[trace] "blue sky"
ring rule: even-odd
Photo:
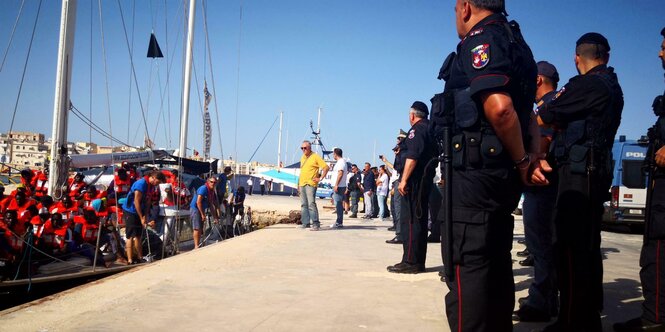
[[[235,155],[242,161],[248,160],[280,111],[284,111],[283,157],[288,163],[298,159],[300,141],[311,138],[308,132],[310,119],[316,121],[318,107],[323,107],[321,130],[326,147],[340,146],[353,162],[375,161],[378,154],[389,154],[399,128],[408,129],[408,108],[414,100],[427,101],[444,86],[436,77],[442,61],[457,44],[452,0],[308,0],[246,0],[242,1],[206,1],[209,35],[224,156]],[[537,60],[547,60],[557,66],[563,83],[576,74],[573,59],[574,42],[585,32],[594,31],[604,34],[612,46],[610,65],[615,67],[625,93],[625,106],[619,133],[637,139],[655,120],[650,108],[653,98],[664,91],[663,70],[657,55],[662,39],[659,33],[665,23],[665,8],[659,0],[507,1],[508,18],[517,20]],[[117,1],[101,1],[107,59],[110,114],[107,108],[106,85],[101,47],[98,2],[79,1],[78,10],[71,101],[83,114],[91,113],[95,123],[121,140],[137,146],[143,142],[143,127],[136,88],[133,82],[130,102],[130,62]],[[150,135],[159,147],[178,147],[182,76],[183,6],[181,1],[147,0],[135,2],[120,0],[129,37],[134,39],[134,63]],[[43,1],[13,130],[38,131],[51,136],[60,1]],[[0,115],[3,119],[0,130],[5,133],[9,128],[39,1],[27,0],[4,67],[0,73]],[[207,60],[202,7],[198,0],[194,58],[198,84],[192,83],[188,147],[201,151],[203,143],[200,97],[204,74],[212,90],[210,66]],[[2,0],[0,4],[0,52],[5,52],[21,0]],[[253,160],[275,163],[277,158],[277,130],[275,126]],[[89,128],[74,116],[70,116],[69,141],[89,140]],[[154,60],[145,57],[149,36],[153,29],[166,58]],[[221,156],[214,103],[209,107],[214,124],[212,155]],[[110,146],[109,140],[93,132],[92,141]],[[166,74],[169,67],[170,85],[166,90]],[[132,11],[136,17],[132,35]]]

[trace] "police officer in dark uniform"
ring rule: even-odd
[[[452,243],[445,242],[448,227],[444,227],[443,251],[453,254],[451,263],[444,257],[444,263],[452,274],[447,276],[448,293],[445,298],[448,321],[452,331],[512,331],[512,313],[514,306],[514,285],[511,255],[514,221],[511,213],[517,206],[524,183],[529,182],[528,176],[538,162],[539,137],[536,123],[531,120],[532,106],[535,98],[537,69],[530,49],[524,40],[517,23],[506,20],[504,0],[458,0],[455,7],[457,31],[461,41],[442,67],[438,77],[446,81],[444,92],[433,97],[432,118],[434,125],[433,134],[436,138],[438,120],[453,111],[452,138],[452,181],[443,185],[452,187]],[[535,174],[539,184],[545,180],[538,169]],[[532,158],[527,152],[535,152]]]
[[[556,288],[555,269],[553,249],[553,237],[554,233],[553,214],[557,192],[557,188],[554,179],[550,177],[551,183],[546,186],[532,186],[524,188],[523,215],[524,231],[527,248],[530,254],[526,261],[530,259],[534,267],[533,280],[529,288],[528,297],[520,299],[520,306],[512,318],[524,322],[542,321],[547,323],[552,317],[557,315],[558,305],[558,293]],[[539,106],[549,101],[555,96],[559,79],[558,71],[555,66],[546,61],[537,62],[538,72],[536,96],[535,104]],[[553,135],[553,128],[540,128],[541,142],[541,151],[548,151]],[[520,265],[524,265],[524,261],[520,261]]]
[[[612,164],[611,148],[620,122],[623,105],[623,93],[613,69],[608,66],[610,46],[606,38],[597,33],[588,33],[577,39],[575,63],[579,73],[566,84],[549,103],[541,105],[538,109],[539,120],[560,129],[553,142],[551,155],[559,178],[554,220],[556,237],[555,250],[557,277],[560,294],[560,309],[557,321],[544,330],[548,331],[598,331],[602,329],[600,315],[603,306],[602,265],[600,246],[600,227],[604,202],[610,187],[612,178]]]
[[[649,175],[649,183],[647,197],[648,206],[644,239],[640,260],[641,269],[640,273],[643,295],[645,300],[642,305],[643,311],[641,316],[625,322],[614,324],[614,330],[618,332],[641,331],[665,331],[665,296],[660,286],[665,284],[665,273],[658,270],[662,263],[660,257],[665,257],[665,108],[665,94],[656,97],[653,103],[653,111],[658,118],[656,123],[649,131],[649,139],[650,143],[646,163]],[[663,69],[665,69],[665,27],[660,33],[664,37],[659,54],[662,62]]]
[[[403,243],[403,256],[401,262],[387,268],[389,272],[398,273],[415,273],[424,272],[427,248],[428,223],[428,200],[434,174],[434,164],[435,150],[429,132],[428,107],[422,102],[416,100],[411,107],[409,114],[409,119],[412,126],[400,147],[400,155],[403,159],[403,167],[398,188],[401,200],[400,220],[402,224],[401,230]]]

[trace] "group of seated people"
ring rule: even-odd
[[[122,249],[123,241],[117,230],[123,226],[121,206],[135,181],[140,178],[135,169],[124,163],[114,171],[114,177],[107,190],[100,190],[96,185],[87,183],[83,174],[77,173],[68,179],[57,199],[48,195],[48,168],[43,171],[25,170],[21,171],[20,182],[11,193],[5,195],[5,187],[0,183],[0,280],[11,274],[15,274],[25,257],[26,250],[30,250],[30,261],[35,262],[52,262],[54,258],[65,260],[73,255],[77,255],[90,258],[91,262],[97,256],[97,265],[110,265],[110,261],[104,261],[100,251],[95,256],[95,248],[103,248],[112,252],[116,261],[122,264],[127,261]],[[167,183],[162,185],[163,194],[157,189],[151,193],[151,220],[157,220],[160,202],[167,206],[188,207],[191,196],[185,185],[179,182],[177,171],[163,171],[169,175]]]
[[[91,262],[97,257],[97,265],[110,265],[111,260],[105,261],[102,257],[110,256],[117,262],[123,264],[127,262],[140,261],[142,257],[128,259],[124,250],[125,242],[119,234],[119,229],[124,227],[123,216],[123,205],[134,183],[142,177],[133,166],[125,163],[114,170],[113,179],[106,188],[85,181],[85,176],[81,173],[76,173],[69,178],[58,194],[57,200],[48,195],[48,168],[38,171],[26,169],[21,172],[20,182],[11,193],[5,195],[5,188],[0,183],[0,281],[9,274],[14,274],[25,258],[26,250],[35,249],[30,251],[30,260],[35,263],[40,260],[52,262],[54,258],[65,260],[73,255],[77,255],[90,258]],[[162,170],[166,178],[165,182],[151,189],[147,196],[149,206],[147,227],[151,227],[159,236],[164,233],[164,206],[180,210],[189,209],[192,195],[184,183],[180,181],[176,170]],[[244,215],[244,188],[239,187],[228,203],[225,197],[220,199],[220,207],[233,218]],[[116,255],[102,255],[99,248],[109,251]]]

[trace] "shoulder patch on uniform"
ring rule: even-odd
[[[409,137],[409,139],[413,139],[415,136],[415,129],[413,129],[409,131],[408,139]]]
[[[562,87],[555,95],[552,99],[552,101],[555,100],[562,95],[566,91],[565,87]]]
[[[474,69],[481,69],[485,67],[489,63],[490,59],[490,44],[481,44],[472,49],[471,48],[472,58],[472,65]]]
[[[471,37],[478,35],[483,33],[483,28],[478,28],[478,29],[471,31],[468,36]]]

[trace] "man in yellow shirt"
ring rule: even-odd
[[[318,184],[327,174],[329,168],[322,158],[311,150],[311,143],[304,140],[300,147],[303,152],[300,162],[301,167],[299,181],[299,193],[301,200],[301,207],[302,223],[301,228],[308,228],[311,220],[311,230],[316,231],[320,230],[320,222],[318,216],[318,211],[315,200],[315,195]],[[322,174],[318,173],[322,168]]]

